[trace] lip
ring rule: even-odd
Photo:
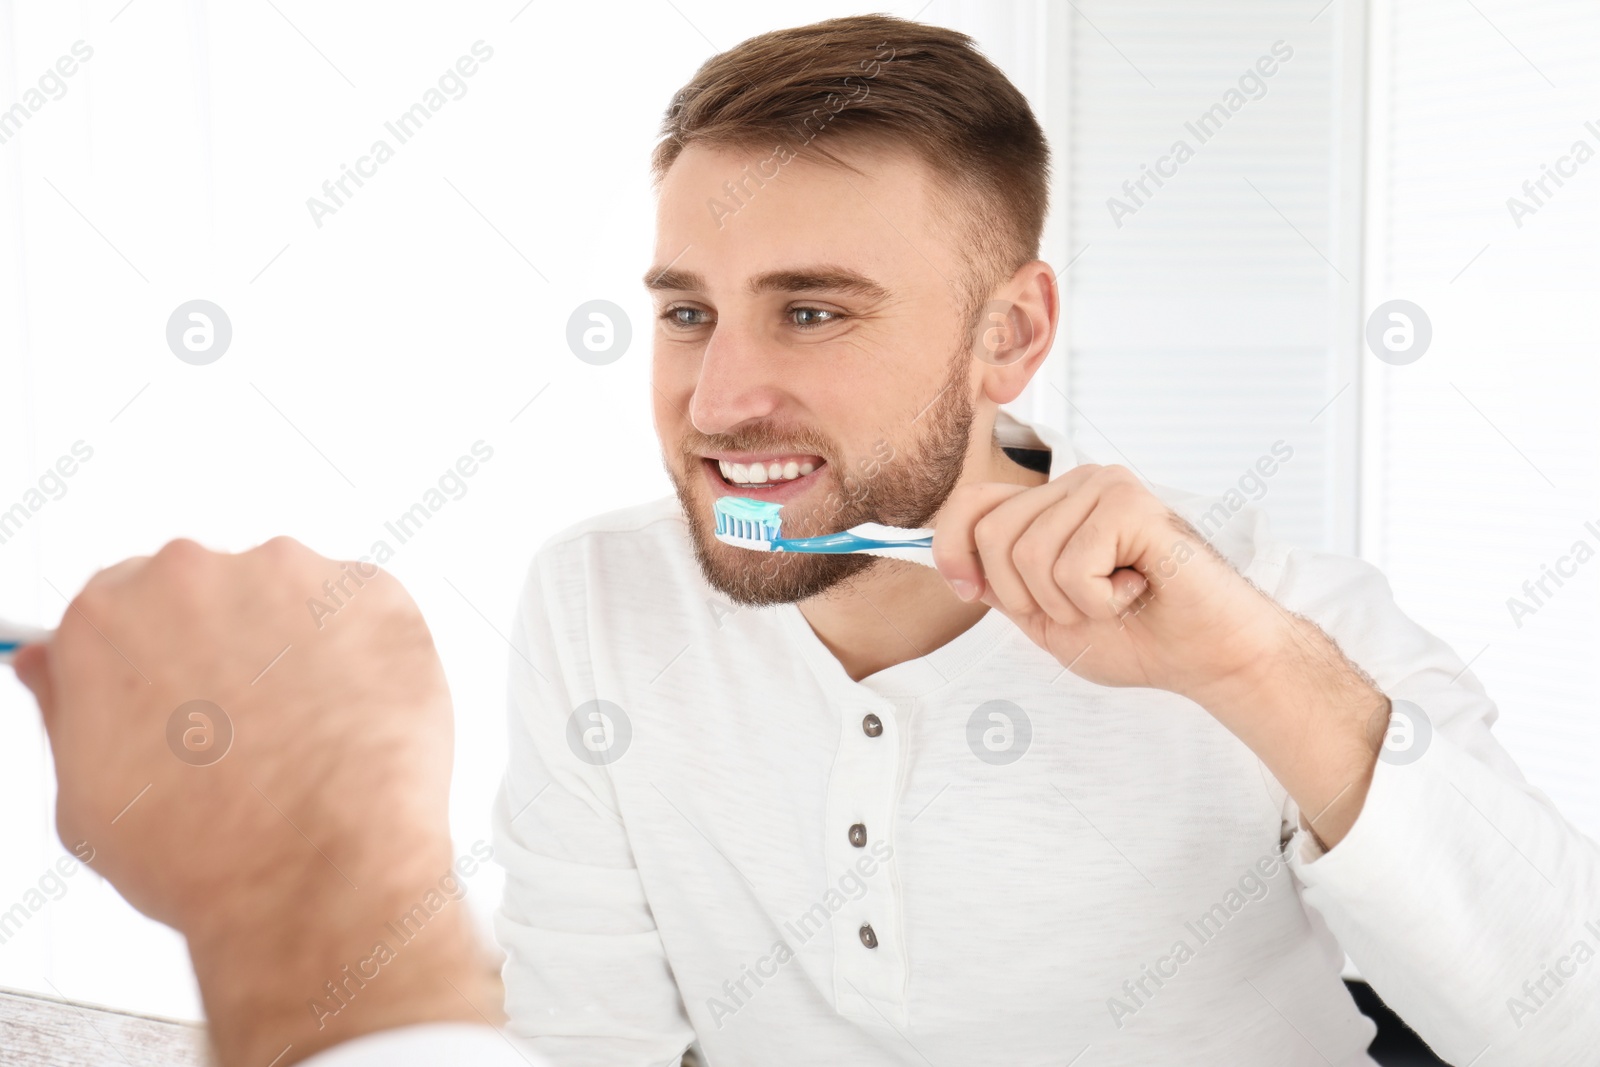
[[[811,454],[770,452],[766,453],[750,452],[714,452],[703,454],[702,458],[733,463],[748,464],[756,462],[767,464],[774,462],[781,464],[791,461],[799,463],[811,462],[820,467],[825,461],[822,457]]]
[[[810,473],[792,480],[778,483],[768,488],[749,488],[732,485],[724,481],[718,468],[718,459],[726,459],[730,462],[741,462],[733,457],[738,454],[729,454],[713,457],[701,457],[700,464],[705,479],[715,497],[732,496],[781,504],[788,503],[803,495],[816,483],[823,471],[829,468],[825,462]],[[751,461],[762,457],[754,453],[744,453]]]

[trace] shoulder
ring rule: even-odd
[[[524,594],[546,602],[562,602],[589,610],[602,606],[617,607],[629,604],[661,610],[674,600],[697,599],[704,585],[687,524],[677,497],[670,496],[584,518],[552,534],[534,553],[524,582]]]
[[[649,544],[667,545],[680,543],[687,549],[689,542],[686,521],[676,497],[668,496],[603,513],[580,520],[551,535],[536,552],[535,558],[568,556],[589,551],[617,551]]]

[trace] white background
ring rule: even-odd
[[[0,615],[50,625],[95,569],[180,535],[232,550],[287,532],[331,556],[359,557],[480,438],[495,455],[389,564],[424,608],[445,661],[459,717],[452,822],[461,848],[487,835],[487,808],[501,768],[502,691],[512,604],[529,556],[545,537],[581,517],[669,492],[647,407],[649,305],[640,283],[654,240],[647,158],[666,102],[707,56],[762,31],[870,9],[941,22],[969,31],[1031,97],[1055,147],[1054,209],[1044,251],[1067,290],[1063,337],[1019,411],[1066,425],[1095,459],[1130,463],[1152,481],[1219,494],[1279,438],[1297,453],[1259,503],[1293,542],[1364,555],[1386,569],[1403,607],[1462,652],[1503,708],[1498,733],[1535,782],[1591,835],[1600,835],[1595,656],[1597,560],[1518,629],[1504,604],[1599,519],[1595,429],[1598,160],[1517,229],[1504,202],[1600,120],[1594,4],[1275,2],[734,3],[729,0],[316,5],[294,0],[0,3],[0,108],[8,107],[81,38],[95,54],[0,150],[0,511],[81,438],[95,455],[0,553]],[[180,939],[135,914],[96,876],[83,872],[0,951],[0,984],[187,1018],[200,1014]],[[52,832],[50,758],[30,699],[0,674],[0,910],[18,901],[62,851]],[[1281,39],[1296,55],[1157,196],[1116,227],[1105,203]],[[376,139],[480,38],[495,52],[421,131],[318,228],[305,205]],[[1433,318],[1433,348],[1413,366],[1388,367],[1362,348],[1368,312],[1396,296],[1419,302]],[[589,366],[566,347],[567,316],[589,299],[613,300],[633,319],[635,345],[615,364]],[[233,345],[215,365],[188,366],[166,348],[167,316],[193,298],[213,300],[232,318]],[[469,899],[482,915],[500,891],[492,868],[473,879]]]

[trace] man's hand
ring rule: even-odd
[[[985,482],[957,488],[938,517],[933,548],[939,570],[948,580],[972,582],[982,601],[1006,614],[1043,648],[1085,678],[1103,685],[1159,688],[1199,699],[1231,678],[1249,676],[1272,649],[1281,623],[1273,606],[1124,468],[1081,465],[1037,487]]]
[[[978,599],[1009,616],[1032,640],[1077,674],[1102,685],[1153,687],[1177,693],[1197,701],[1258,754],[1300,804],[1319,837],[1330,846],[1345,834],[1359,812],[1387,721],[1388,701],[1315,624],[1285,612],[1239,573],[1123,467],[1081,465],[1039,486],[975,483],[954,491],[936,520],[933,549],[938,570],[965,599]]]
[[[424,621],[400,583],[374,566],[330,561],[285,537],[240,554],[219,554],[182,540],[97,573],[72,602],[52,641],[19,653],[15,670],[38,698],[57,767],[57,830],[69,848],[87,842],[96,868],[137,908],[187,936],[221,1064],[291,1064],[328,1045],[389,1026],[422,1021],[500,1021],[462,905],[449,901],[404,943],[385,925],[409,913],[452,867],[447,811],[452,745],[452,709],[442,669]],[[323,583],[332,582],[343,605],[333,617],[313,618],[307,600],[328,598]],[[393,950],[379,970],[370,962],[380,941]]]

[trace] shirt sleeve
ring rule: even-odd
[[[1600,1041],[1600,847],[1569,823],[1543,794],[1531,786],[1490,731],[1498,710],[1460,657],[1400,611],[1382,574],[1364,561],[1296,550],[1286,554],[1278,598],[1283,605],[1316,621],[1392,700],[1390,732],[1359,816],[1345,837],[1325,853],[1303,828],[1291,800],[1285,819],[1296,828],[1288,844],[1289,866],[1302,885],[1302,900],[1320,915],[1364,977],[1385,1001],[1445,1059],[1460,1064],[1585,1063]]]
[[[492,812],[495,856],[507,873],[503,899],[493,918],[496,937],[508,956],[503,970],[509,1029],[562,1067],[589,1065],[677,1065],[694,1037],[633,857],[607,762],[626,758],[626,713],[612,705],[596,705],[596,686],[586,650],[595,621],[581,589],[582,561],[550,559],[547,549],[531,565],[513,628],[508,690],[508,765]],[[596,727],[595,711],[609,715],[613,750],[598,753],[584,743]]]
[[[431,1023],[401,1027],[364,1036],[323,1051],[302,1062],[302,1067],[453,1067],[466,1062],[478,1067],[555,1067],[541,1057],[519,1052],[505,1034],[486,1026],[448,1023]]]

